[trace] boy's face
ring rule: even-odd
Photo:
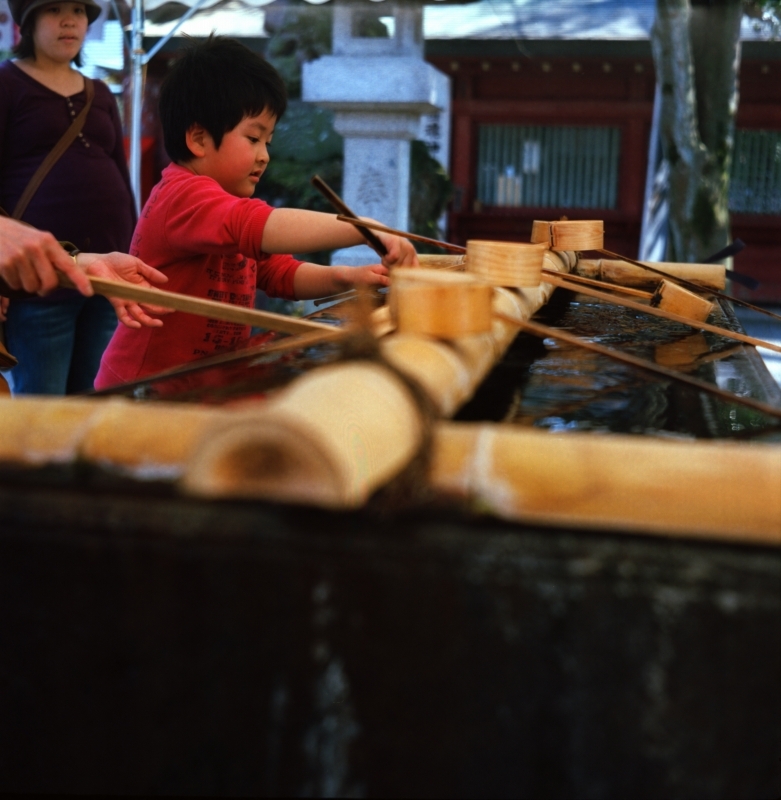
[[[235,128],[225,133],[219,148],[215,148],[212,136],[195,125],[188,133],[188,145],[196,157],[188,165],[198,174],[210,177],[217,181],[226,192],[238,197],[251,197],[259,180],[269,162],[268,146],[271,142],[277,117],[265,109],[260,115],[243,118]],[[195,137],[191,143],[191,136]]]

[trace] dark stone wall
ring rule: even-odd
[[[196,503],[159,491],[16,480],[0,484],[0,791],[359,796],[771,798],[779,796],[781,731],[781,555],[778,550],[514,526],[445,509],[404,515],[336,514],[260,504]]]

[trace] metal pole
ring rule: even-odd
[[[134,0],[131,21],[132,34],[131,65],[131,113],[129,134],[130,142],[130,153],[129,166],[131,185],[135,201],[136,213],[140,216],[141,204],[141,128],[143,93],[143,68],[145,63],[143,48],[144,15],[143,0]]]
[[[136,213],[140,216],[142,194],[141,179],[141,123],[143,111],[144,82],[143,75],[144,68],[151,58],[172,38],[182,25],[186,21],[203,6],[206,0],[196,0],[186,13],[179,19],[174,27],[146,54],[143,49],[144,25],[144,15],[143,0],[133,0],[131,23],[131,44],[130,51],[131,73],[131,108],[129,130],[130,149],[129,166],[131,185],[135,200]]]

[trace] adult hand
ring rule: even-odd
[[[151,287],[152,283],[165,283],[169,279],[163,273],[149,266],[136,257],[117,252],[102,255],[83,253],[79,254],[77,258],[79,265],[84,268],[86,275],[125,282],[145,287]],[[171,313],[171,310],[151,305],[142,306],[134,301],[115,298],[108,298],[115,310],[119,321],[131,328],[139,328],[143,325],[150,327],[159,327],[163,325],[163,321],[148,315],[144,309],[158,315]]]
[[[0,322],[4,322],[7,318],[7,312],[9,304],[9,298],[5,297],[0,297]]]
[[[398,266],[418,266],[419,263],[416,252],[411,242],[404,238],[394,235],[375,231],[375,233],[385,246],[388,252],[386,256],[382,258],[382,264],[386,267],[390,268]]]
[[[57,270],[67,275],[78,290],[86,296],[92,295],[93,291],[86,276],[50,233],[43,232],[6,217],[0,217],[0,276],[10,288],[44,295],[58,286]]]

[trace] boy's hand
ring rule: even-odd
[[[380,264],[357,267],[343,266],[326,266],[305,262],[300,264],[294,275],[294,291],[296,299],[301,300],[332,296],[353,288],[390,285],[387,268]]]
[[[79,265],[83,267],[86,275],[126,282],[150,288],[153,283],[167,283],[167,276],[133,256],[117,252],[113,252],[103,255],[81,253],[78,257]],[[130,328],[139,328],[143,325],[149,327],[159,327],[163,325],[162,320],[151,317],[146,313],[145,308],[157,315],[171,313],[170,309],[149,305],[143,307],[135,301],[113,298],[108,298],[114,308],[120,322]]]
[[[404,238],[395,235],[379,232],[374,232],[385,246],[389,253],[382,260],[382,264],[386,267],[390,268],[398,266],[418,266],[418,261],[417,254],[411,242]]]
[[[390,281],[388,274],[388,269],[381,264],[375,264],[362,267],[343,267],[338,274],[345,288],[354,288],[376,286],[390,286]]]

